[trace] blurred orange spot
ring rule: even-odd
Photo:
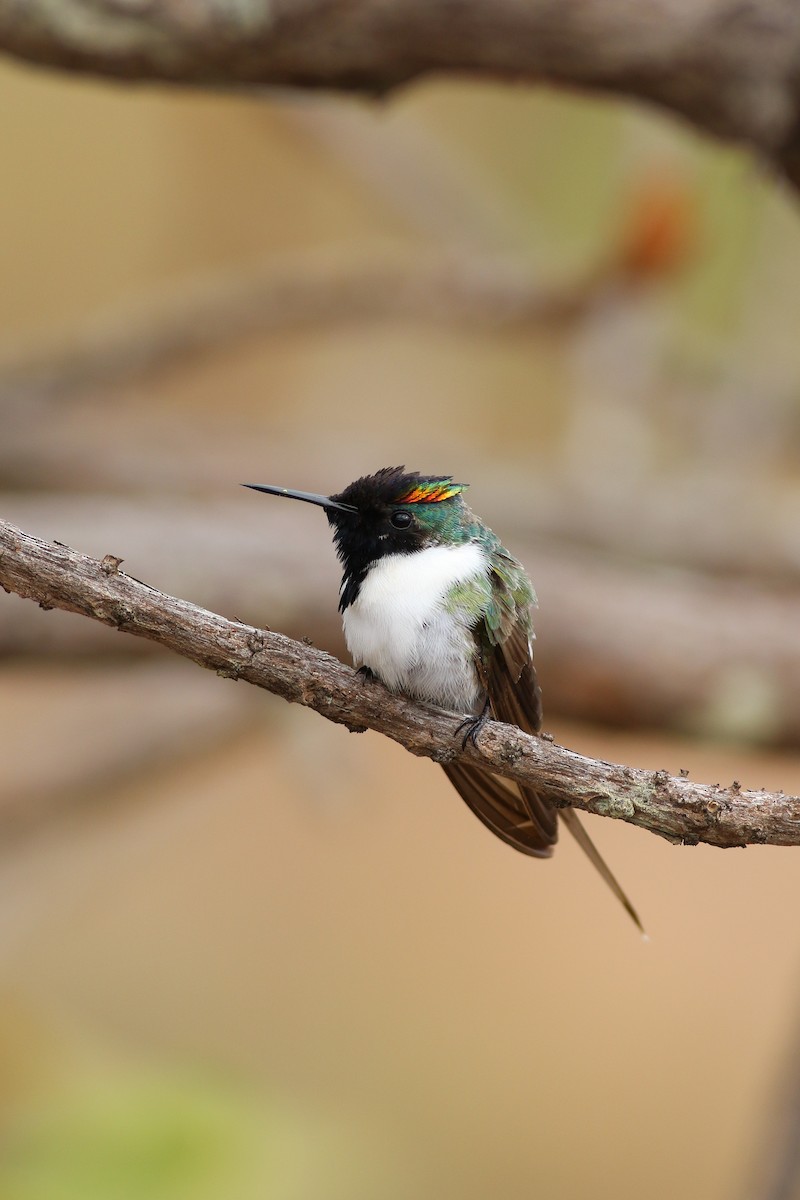
[[[696,193],[683,178],[674,175],[661,174],[645,178],[635,185],[629,201],[627,218],[623,231],[618,264],[624,272],[640,278],[649,278],[666,275],[682,268],[695,257],[698,245],[698,217]]]

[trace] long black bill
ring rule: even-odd
[[[264,485],[243,484],[246,488],[269,494],[291,498],[311,503],[325,508],[334,509],[350,513],[355,513],[359,510],[354,506],[341,503],[329,497],[280,487]]]

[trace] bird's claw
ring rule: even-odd
[[[490,718],[490,702],[487,700],[481,712],[478,716],[471,716],[467,718],[458,725],[453,733],[456,737],[463,729],[467,729],[462,741],[462,750],[466,748],[468,742],[471,742],[477,749],[477,737]]]

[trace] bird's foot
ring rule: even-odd
[[[457,736],[462,730],[466,729],[462,742],[462,749],[466,748],[468,742],[472,742],[473,746],[477,747],[477,737],[485,725],[490,719],[490,702],[488,697],[479,716],[472,716],[467,718],[459,724],[454,732],[454,736]]]
[[[360,677],[362,682],[371,682],[377,679],[376,675],[367,665],[362,665],[355,671],[356,675]]]

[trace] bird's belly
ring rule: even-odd
[[[391,689],[457,711],[479,710],[483,702],[483,695],[475,665],[475,646],[473,637],[465,626],[447,614],[438,615],[419,628],[412,648],[408,643],[382,639],[375,627],[351,614],[346,633],[349,648],[357,665],[366,665]]]
[[[434,555],[430,550],[414,556],[397,556],[379,561],[363,583],[357,599],[343,613],[346,642],[356,664],[367,666],[391,689],[457,711],[479,711],[484,698],[475,663],[476,646],[470,629],[471,619],[446,610],[444,602],[450,587],[484,570],[484,560],[479,548],[470,545],[451,549],[437,547]],[[429,555],[427,562],[412,561]]]

